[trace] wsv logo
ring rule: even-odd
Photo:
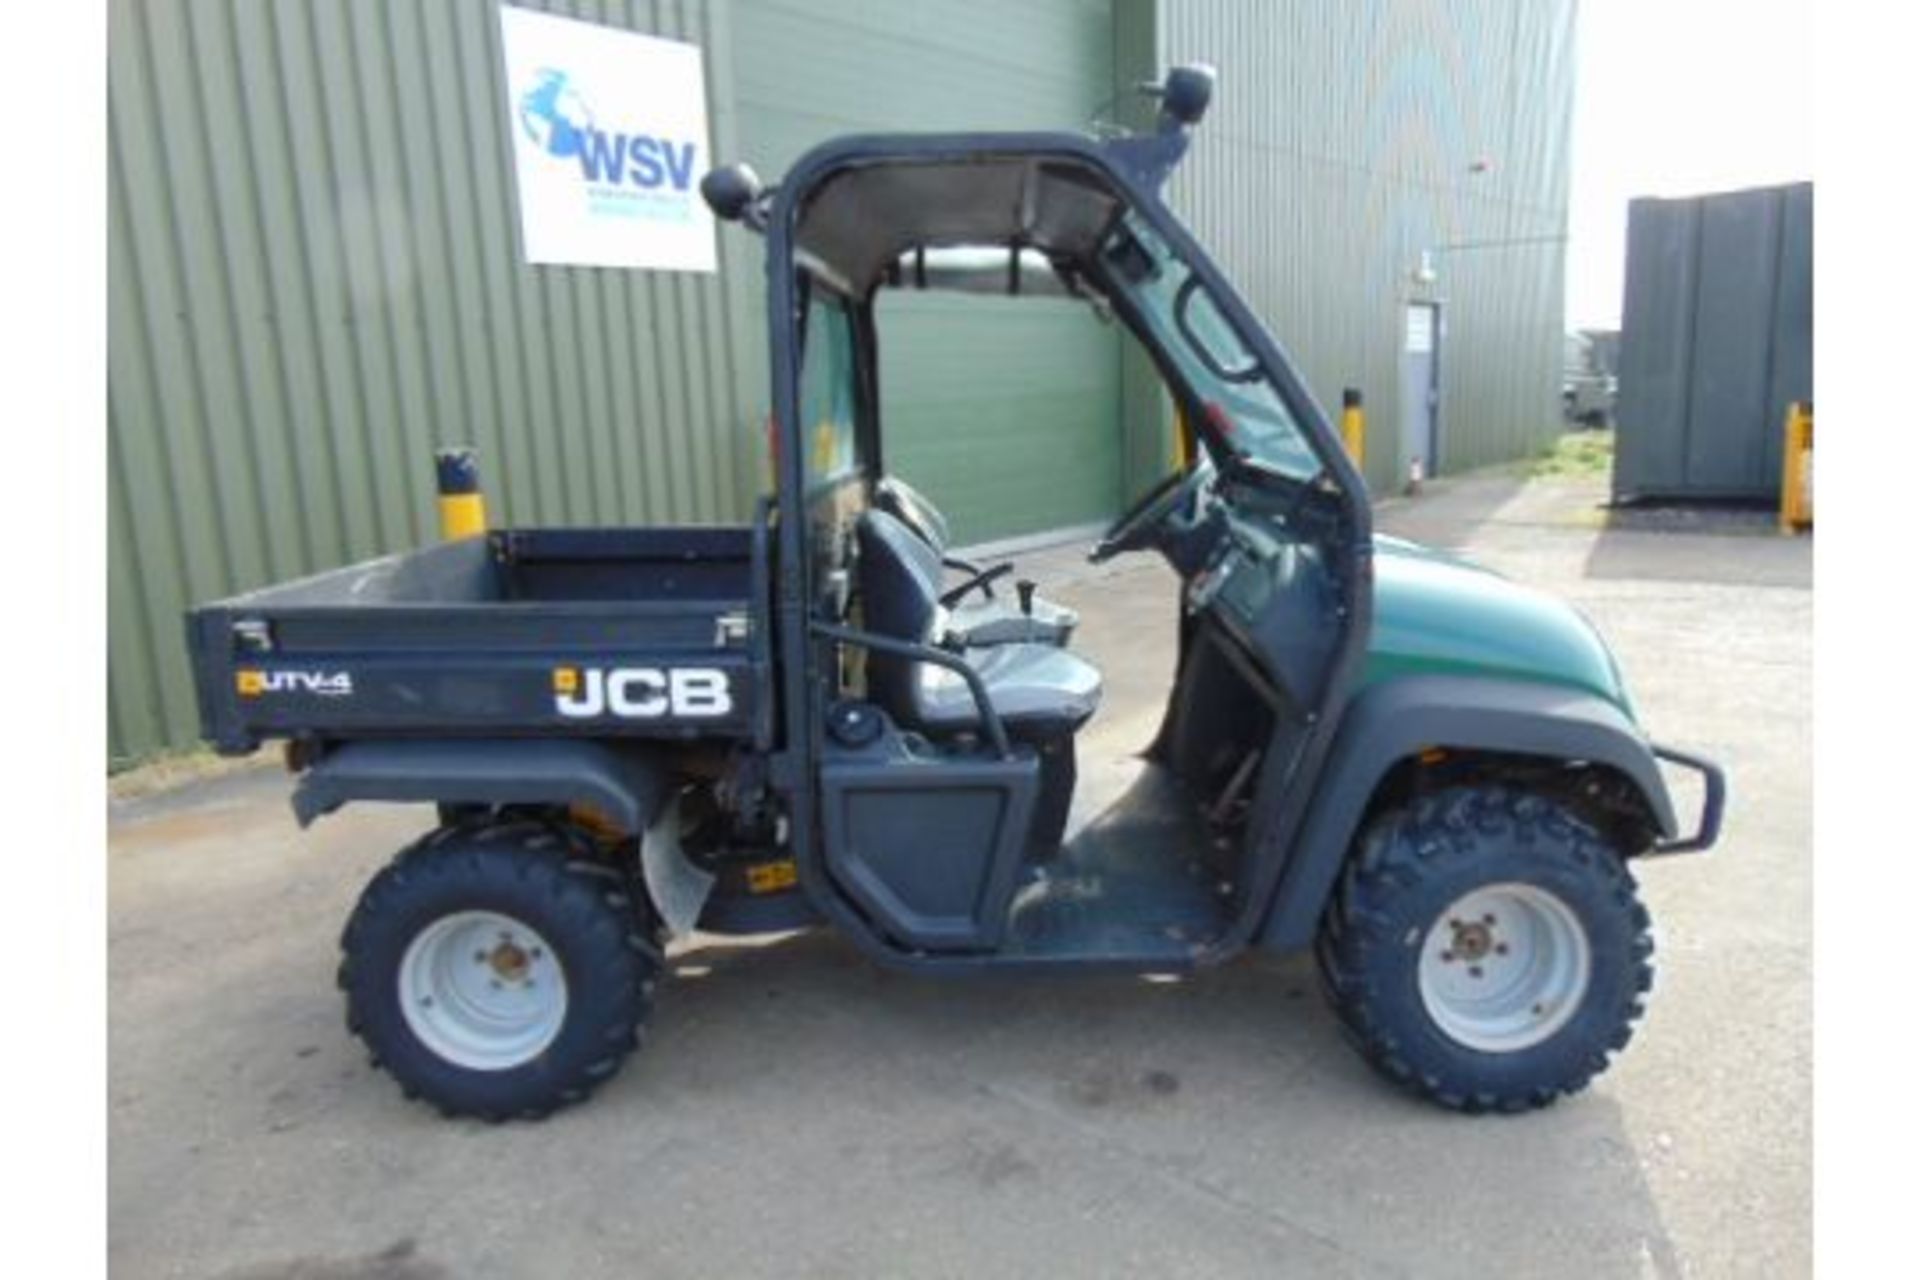
[[[536,73],[534,84],[520,99],[519,118],[524,132],[551,158],[576,160],[586,183],[615,187],[629,185],[644,191],[668,188],[681,194],[689,190],[695,170],[696,144],[639,132],[615,132],[598,127],[591,111],[565,72],[546,68]]]
[[[668,717],[697,719],[725,717],[733,711],[733,698],[727,672],[709,668],[616,668],[610,670],[562,667],[552,673],[557,712],[565,717],[581,719],[611,715],[624,718],[651,719]]]

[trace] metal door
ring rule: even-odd
[[[1402,480],[1413,484],[1437,472],[1438,434],[1440,399],[1439,370],[1440,308],[1436,303],[1418,302],[1407,305],[1401,351]]]
[[[946,515],[959,545],[1111,520],[1124,503],[1119,376],[1122,336],[1077,299],[1008,298],[887,290],[879,305],[879,369],[886,466],[928,496]],[[741,152],[765,172],[780,172],[815,143],[840,132],[940,129],[979,119],[978,86],[1018,81],[1016,99],[997,103],[995,120],[1006,127],[1052,128],[1115,94],[1113,7],[1102,0],[993,6],[991,25],[922,14],[928,8],[955,15],[968,6],[874,5],[865,0],[737,0],[730,8]]]

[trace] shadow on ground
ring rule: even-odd
[[[402,1098],[343,1032],[330,977],[337,926],[360,882],[418,827],[405,810],[359,809],[297,835],[283,816],[284,779],[268,774],[222,784],[214,804],[158,807],[117,837],[116,861],[147,863],[116,892],[111,1010],[112,1254],[116,1274],[217,1274],[268,1280],[552,1275],[1247,1274],[1460,1276],[1553,1271],[1567,1257],[1596,1277],[1673,1273],[1671,1246],[1620,1108],[1605,1088],[1528,1119],[1468,1119],[1439,1112],[1382,1084],[1342,1042],[1307,958],[1258,956],[1191,979],[923,979],[878,968],[832,934],[804,934],[742,942],[702,939],[675,953],[646,1049],[589,1104],[533,1126],[448,1122]]]
[[[1605,475],[1528,480],[1518,469],[1503,469],[1431,482],[1420,496],[1379,502],[1378,529],[1442,548],[1495,552],[1548,535],[1588,538],[1583,576],[1599,579],[1807,587],[1811,579],[1811,537],[1780,535],[1772,510],[1750,505],[1716,504],[1610,506]],[[1736,551],[1726,545],[1731,538],[1742,542]]]
[[[1585,560],[1587,577],[1800,587],[1811,586],[1812,537],[1780,534],[1774,511],[1748,505],[1700,504],[1694,505],[1626,506],[1606,509],[1601,532]],[[1753,540],[1736,554],[1728,554],[1727,539]]]

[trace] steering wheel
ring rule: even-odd
[[[1141,549],[1151,545],[1161,526],[1177,513],[1191,505],[1192,499],[1204,482],[1207,468],[1193,467],[1186,471],[1168,476],[1147,492],[1104,533],[1089,553],[1089,562],[1099,564],[1125,552]]]

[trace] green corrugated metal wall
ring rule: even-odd
[[[110,752],[118,759],[193,742],[197,730],[179,620],[190,603],[416,543],[432,534],[429,453],[441,442],[479,445],[496,518],[517,523],[736,519],[759,484],[766,362],[757,241],[723,233],[720,276],[525,266],[520,260],[494,3],[480,0],[110,0],[109,487]],[[1421,244],[1564,230],[1572,2],[1234,4],[1143,0],[882,4],[864,0],[577,0],[538,7],[704,46],[714,147],[775,177],[810,143],[840,130],[1072,127],[1167,58],[1204,57],[1222,67],[1222,92],[1175,197],[1330,401],[1354,380],[1368,388],[1379,441],[1396,439],[1398,308]],[[1124,467],[1112,437],[1124,379],[1118,338],[1066,304],[900,298],[887,336],[890,461],[952,507],[966,538],[1095,518],[1164,459],[1163,445],[1136,431]],[[1554,422],[1559,359],[1559,249],[1443,257],[1449,467],[1525,452]],[[1374,450],[1369,473],[1385,484],[1395,463]],[[1466,177],[1469,157],[1495,157],[1491,175]]]
[[[1378,490],[1401,482],[1399,356],[1405,303],[1418,297],[1443,302],[1441,470],[1454,470],[1528,455],[1558,431],[1575,0],[1369,0],[1365,3],[1250,4],[1232,0],[1161,0],[1157,49],[1162,61],[1211,60],[1222,73],[1219,97],[1172,189],[1173,202],[1303,368],[1320,401],[1336,413],[1343,386],[1360,386],[1369,406],[1367,474]],[[1417,291],[1411,277],[1423,247],[1499,242],[1436,252],[1437,285]]]
[[[497,515],[514,522],[710,521],[738,513],[753,465],[754,403],[737,389],[730,336],[760,320],[739,314],[724,277],[527,266],[520,260],[495,6],[470,0],[300,0],[115,0],[110,10],[110,749],[117,758],[193,741],[197,732],[179,618],[190,603],[419,542],[432,534],[431,450],[438,443],[479,445]],[[723,8],[696,3],[584,2],[554,7],[576,16],[724,47]],[[733,149],[727,58],[709,53],[715,146]],[[730,265],[752,248],[726,236]]]
[[[944,509],[961,540],[1004,536],[1092,521],[1116,510],[1120,496],[1118,336],[1072,300],[1008,300],[899,294],[882,300],[881,366],[887,466],[923,489]],[[735,25],[742,147],[762,174],[778,174],[810,146],[834,134],[861,131],[935,131],[1080,127],[1113,95],[1113,34],[1109,0],[1065,0],[875,4],[861,0],[741,0]]]
[[[758,486],[766,393],[758,241],[723,233],[721,276],[526,266],[520,259],[495,5],[485,0],[114,0],[110,9],[109,486],[110,753],[118,760],[193,742],[197,732],[179,618],[191,603],[420,542],[433,534],[430,453],[438,443],[478,445],[496,519],[526,524],[737,519]],[[1050,126],[1084,119],[1105,95],[1112,47],[1105,2],[883,5],[762,0],[583,0],[533,7],[699,43],[705,48],[714,149],[776,175],[808,144],[845,129]],[[938,317],[914,314],[897,340],[913,386],[937,386],[980,330],[977,316],[937,340]],[[939,449],[940,415],[902,404],[897,462],[911,463],[919,439]],[[1040,341],[1085,351],[1087,320],[1067,312]],[[1000,422],[1055,386],[1043,375],[1003,400]],[[949,487],[974,527],[982,513],[965,478]]]

